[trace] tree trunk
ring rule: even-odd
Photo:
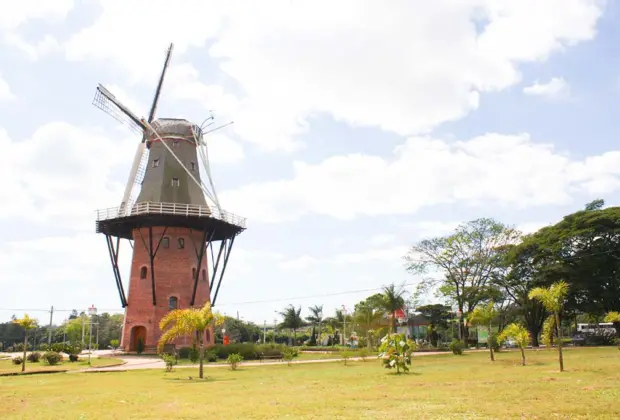
[[[24,372],[25,370],[26,363],[27,359],[26,352],[27,354],[27,346],[28,342],[27,338],[28,338],[27,334],[27,330],[25,330],[24,346],[23,355],[22,365],[21,368],[21,372]]]
[[[199,378],[203,380],[204,372],[204,366],[203,368],[204,362],[204,341],[202,337],[202,335],[200,339],[199,350]]]
[[[555,316],[556,324],[558,335],[558,354],[559,358],[560,370],[562,373],[564,370],[563,356],[562,347],[562,342],[561,329],[560,318],[559,313],[556,313]]]
[[[522,366],[525,366],[526,362],[524,348],[522,347],[520,347],[522,360]]]
[[[532,344],[532,348],[533,347],[539,348],[539,341],[538,337],[541,329],[536,326],[530,325],[528,325],[528,330],[530,334]]]
[[[488,327],[488,333],[487,344],[489,348],[490,352],[490,358],[493,363],[495,361],[494,356],[493,345],[491,338],[491,322]]]

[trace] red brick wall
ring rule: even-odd
[[[193,268],[197,267],[197,253],[200,249],[201,233],[184,228],[167,228],[165,235],[169,241],[168,249],[161,243],[154,260],[156,307],[152,302],[152,286],[150,261],[148,249],[149,245],[148,228],[134,229],[134,245],[128,294],[128,305],[126,309],[121,347],[128,351],[135,349],[135,344],[131,343],[132,328],[142,326],[146,327],[146,348],[150,350],[155,348],[160,337],[159,323],[162,317],[169,312],[169,297],[177,296],[179,308],[187,308],[190,304],[194,281],[192,276]],[[209,299],[209,276],[207,268],[207,249],[202,260],[194,307],[202,307]],[[164,232],[164,227],[153,227],[153,246],[155,250]],[[191,340],[188,336],[176,340],[177,347],[191,346]],[[146,278],[141,278],[141,268],[146,266]],[[184,239],[184,248],[179,248],[179,239]],[[202,270],[207,270],[206,281],[203,279]],[[211,334],[211,344],[213,341],[213,334]]]

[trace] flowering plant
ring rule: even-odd
[[[408,366],[411,365],[411,360],[412,354],[415,349],[415,343],[411,340],[406,338],[404,334],[398,334],[389,334],[382,338],[379,348],[380,353],[378,357],[382,360],[384,367],[389,369],[396,368],[396,372],[398,375],[401,371],[406,372],[409,370]]]

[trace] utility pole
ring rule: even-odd
[[[55,307],[51,306],[50,314],[50,318],[48,334],[48,346],[51,346],[52,336],[52,328],[53,316],[54,308]]]
[[[263,337],[263,344],[267,343],[266,342],[266,320],[264,320]]]
[[[273,339],[275,345],[276,342],[277,326],[277,319],[274,318],[274,337]]]
[[[93,315],[96,315],[97,311],[93,304],[89,309],[90,322],[89,323],[90,329],[89,340],[89,344],[88,361],[89,367],[91,364],[92,342],[92,324],[93,326],[92,319]]]
[[[343,335],[342,341],[343,339],[343,345],[346,345],[346,308],[343,304],[342,306],[343,320],[343,332],[342,337]]]

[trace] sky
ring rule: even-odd
[[[620,123],[616,115],[620,99],[620,6],[613,0],[396,0],[388,2],[353,0],[304,2],[299,0],[234,1],[177,0],[173,8],[169,1],[73,0],[0,0],[0,175],[6,182],[0,192],[0,321],[25,311],[47,322],[51,305],[55,307],[54,322],[61,322],[71,309],[83,310],[93,304],[101,311],[122,311],[104,238],[95,233],[95,210],[119,206],[139,136],[90,104],[98,83],[102,83],[138,115],[147,115],[168,43],[176,45],[158,109],[158,116],[183,117],[199,123],[213,112],[218,121],[235,123],[207,137],[214,180],[222,208],[247,218],[247,230],[237,237],[216,306],[220,312],[262,324],[272,322],[286,305],[323,305],[327,315],[344,305],[348,308],[389,283],[413,285],[420,280],[405,272],[403,257],[412,245],[423,238],[449,234],[461,222],[489,216],[528,233],[556,221],[598,197],[615,206],[620,200]],[[121,272],[127,289],[131,247],[121,244]]]

